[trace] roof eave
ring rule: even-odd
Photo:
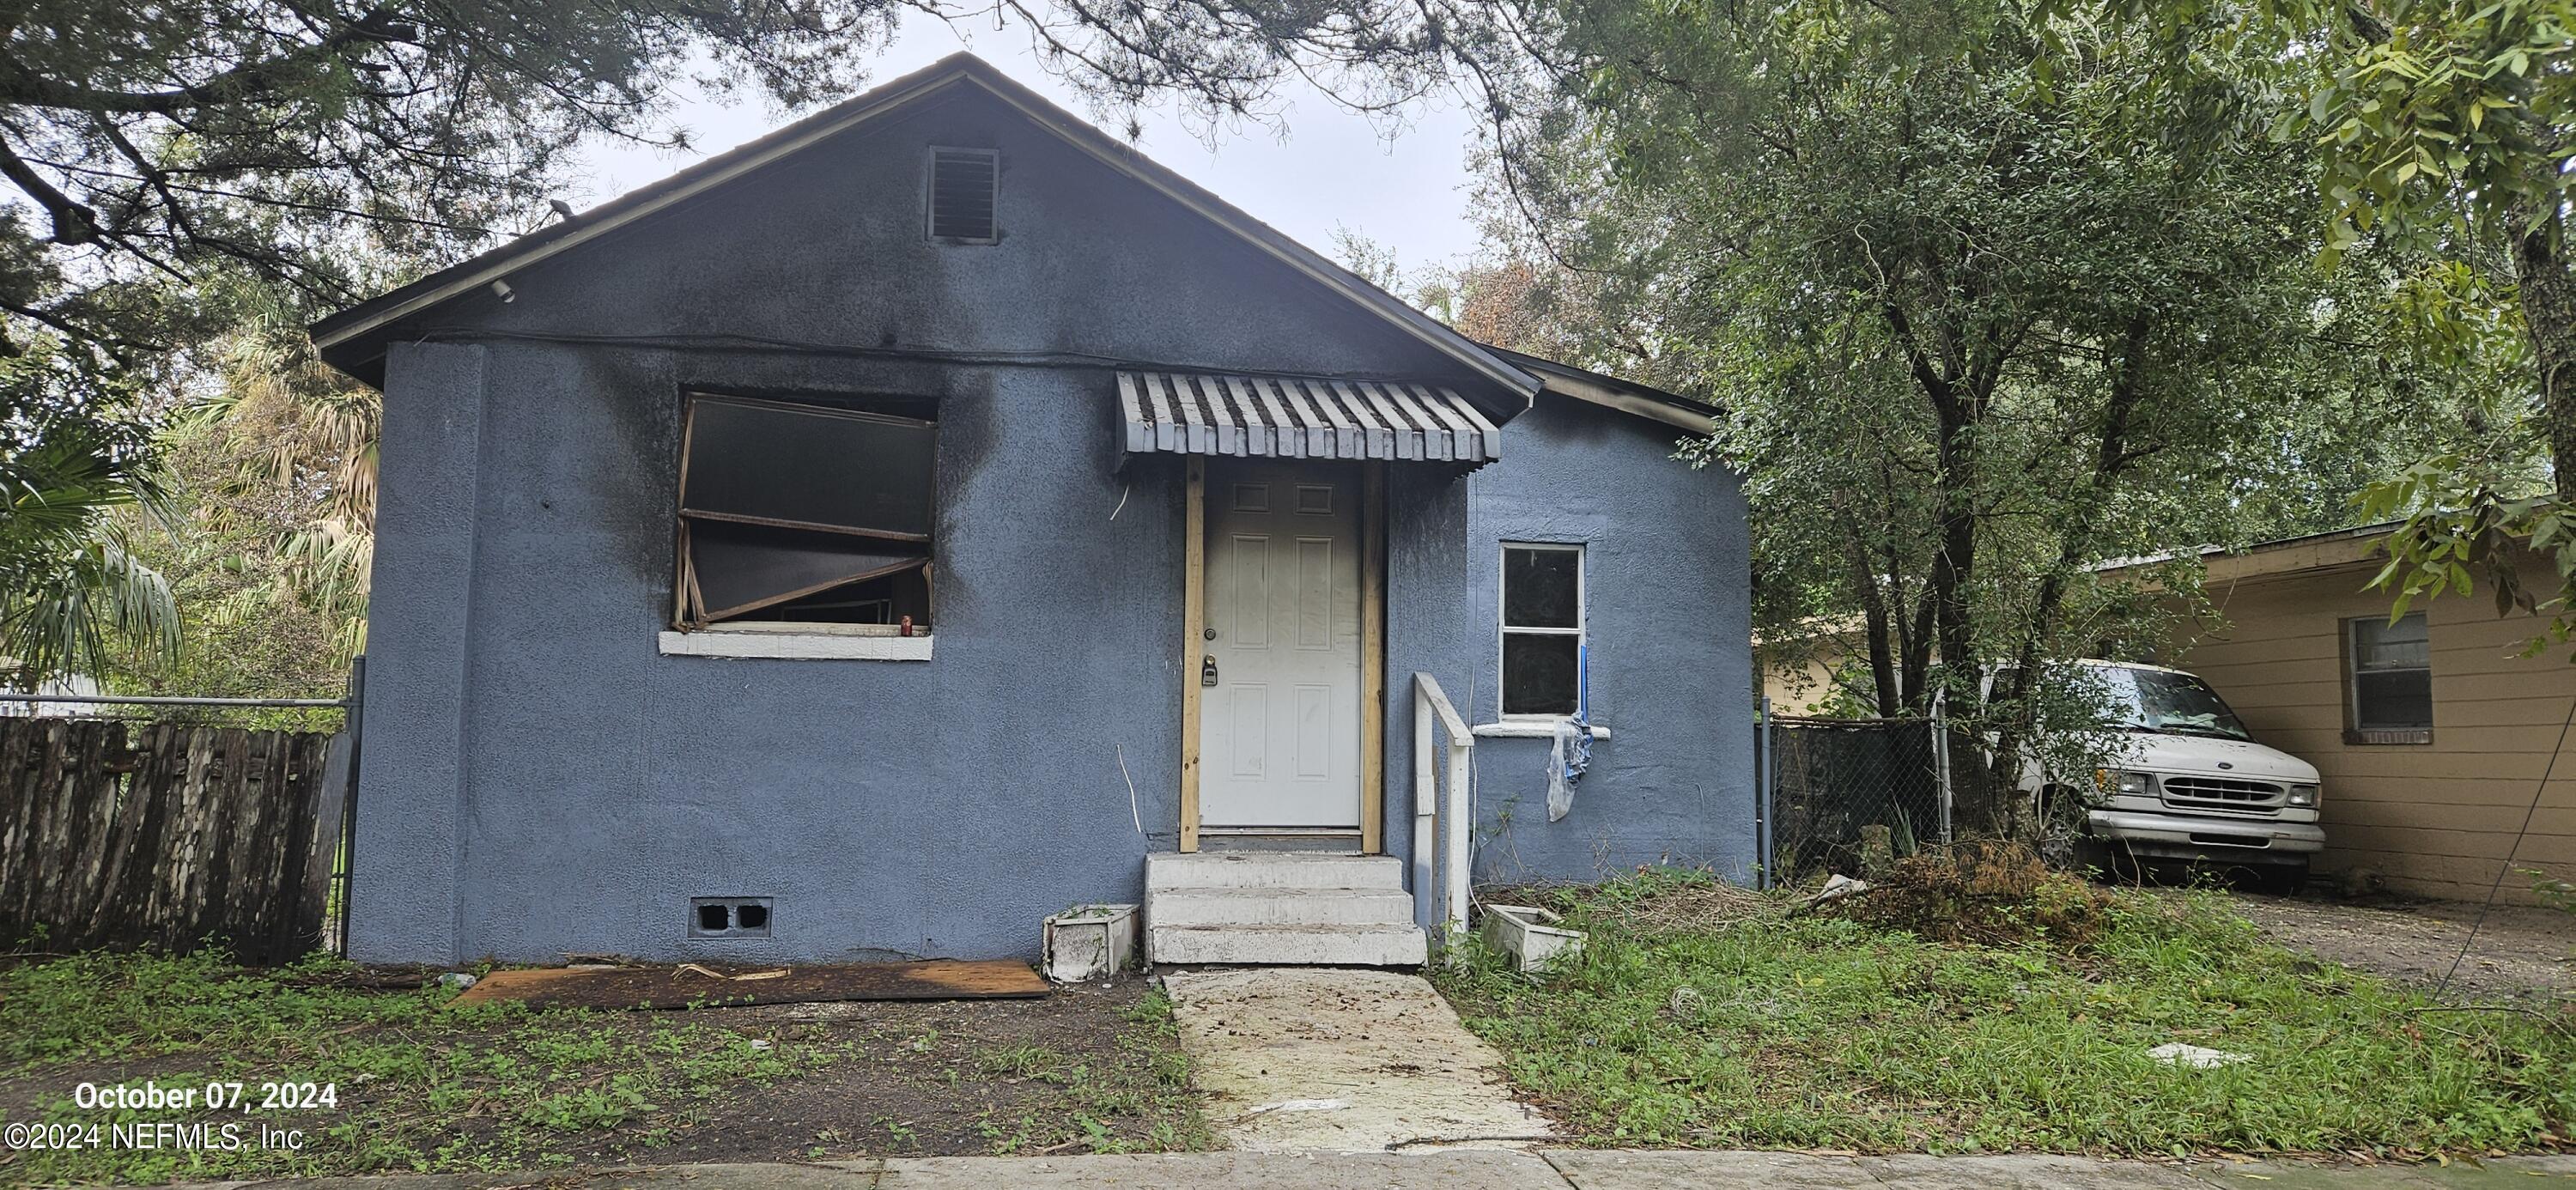
[[[1716,407],[1652,387],[1492,345],[1482,345],[1486,351],[1541,378],[1543,390],[1653,420],[1696,434],[1707,434],[1716,430],[1720,413]]]

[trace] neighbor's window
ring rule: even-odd
[[[1584,641],[1583,547],[1579,545],[1507,544],[1502,549],[1501,606],[1501,706],[1505,716],[1556,716],[1573,714],[1580,700],[1578,653]]]
[[[2422,612],[2402,616],[2393,623],[2381,616],[2347,620],[2349,672],[2347,676],[2353,730],[2363,742],[2408,742],[2424,737],[2433,726],[2428,630]]]
[[[929,401],[904,400],[826,404],[693,393],[685,402],[680,485],[677,621],[682,628],[770,624],[875,625],[898,631],[907,617],[917,632],[927,632],[931,620],[930,577],[935,516],[933,478],[935,421],[880,411],[888,407],[928,414]]]

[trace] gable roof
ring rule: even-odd
[[[1466,337],[1044,99],[972,54],[961,52],[671,176],[317,321],[309,329],[326,362],[363,379],[381,356],[390,324],[490,285],[513,272],[611,233],[837,136],[957,87],[977,86],[1076,149],[1167,197],[1526,402],[1543,386],[1539,378]]]

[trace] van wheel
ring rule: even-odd
[[[2257,869],[2257,886],[2261,891],[2287,896],[2300,894],[2308,884],[2311,873],[2311,862],[2307,857],[2302,857],[2293,862],[2260,865]]]
[[[2076,790],[2061,785],[2051,784],[2042,787],[2034,796],[2033,809],[2042,833],[2066,831],[2080,834],[2084,829],[2088,803]]]
[[[2092,878],[2112,883],[2119,882],[2118,856],[2114,848],[2102,840],[2091,836],[2077,836],[2073,842],[2073,867],[2076,872]]]

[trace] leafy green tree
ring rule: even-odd
[[[135,510],[152,504],[146,408],[228,372],[249,421],[282,408],[243,393],[244,361],[210,357],[210,343],[288,350],[273,330],[541,223],[577,142],[599,136],[678,144],[660,125],[673,80],[712,60],[701,85],[795,107],[847,93],[902,6],[887,0],[815,0],[728,7],[650,0],[604,5],[545,0],[503,4],[410,0],[195,0],[155,5],[31,0],[0,13],[0,175],[15,201],[0,207],[0,362],[13,404],[0,419],[0,477],[8,482],[0,602],[10,655],[40,670],[102,665],[144,643],[165,662],[172,611],[166,587],[127,550]],[[344,506],[279,540],[266,592],[293,586],[345,611],[362,606],[366,518]],[[351,443],[372,420],[344,390],[335,411],[306,406],[262,460],[279,482],[367,460]],[[315,391],[310,358],[278,361],[278,383]],[[339,483],[340,498],[371,499],[365,484]]]
[[[2576,496],[2576,260],[2566,243],[2572,159],[2576,159],[2576,1],[2514,0],[2472,6],[2427,0],[2380,0],[2367,5],[2282,2],[2276,11],[2316,47],[2305,106],[2284,114],[2281,131],[2316,138],[2327,217],[2326,264],[2368,238],[2393,239],[2434,248],[2483,269],[2487,301],[2510,301],[2518,309],[2559,496]]]
[[[2244,496],[2283,469],[2264,460],[2325,423],[2367,379],[2345,365],[2350,297],[2318,278],[2303,148],[2269,136],[2277,62],[2261,53],[2198,60],[2178,79],[2147,38],[2030,27],[2007,6],[1932,2],[1682,13],[1606,3],[1563,6],[1564,45],[1583,61],[1582,122],[1600,158],[1555,183],[1568,190],[1612,189],[1659,206],[1667,233],[1652,251],[1671,295],[1657,321],[1668,346],[1701,359],[1701,380],[1735,416],[1709,449],[1747,464],[1767,546],[1808,562],[1786,572],[1826,613],[1859,604],[1879,709],[1918,712],[1973,663],[2008,667],[1989,708],[2008,747],[2038,728],[2035,691],[2044,658],[2091,650],[2089,564],[2109,556],[2173,551],[2246,531]],[[1970,823],[2005,830],[2006,806],[1965,807]],[[1974,706],[1978,690],[1952,682],[1952,707]]]
[[[789,107],[841,94],[857,79],[864,51],[889,31],[894,7],[883,0],[808,0],[787,4],[707,6],[659,0],[603,5],[544,0],[499,5],[390,0],[353,3],[214,0],[155,5],[37,0],[12,6],[0,28],[0,172],[38,218],[0,222],[0,302],[12,344],[49,332],[83,353],[141,368],[237,315],[219,281],[240,276],[312,304],[345,303],[380,281],[352,261],[449,259],[496,233],[530,229],[543,220],[548,189],[562,182],[565,152],[587,135],[672,140],[656,129],[672,82],[701,53],[715,61],[701,81],[719,92],[759,92]]]
[[[152,445],[156,484],[166,492],[161,516],[122,518],[126,551],[165,580],[176,609],[179,650],[120,657],[112,669],[93,671],[112,689],[136,694],[333,698],[343,692],[351,659],[364,648],[375,495],[380,395],[320,363],[300,324],[274,307],[269,316],[224,336],[199,352],[217,368],[214,391],[163,415]],[[165,708],[155,713],[260,726],[330,727],[338,721],[334,711],[209,711]]]
[[[104,415],[91,403],[64,400],[52,382],[58,366],[45,346],[39,345],[22,356],[0,358],[0,682],[24,688],[76,673],[96,674],[121,661],[170,657],[176,651],[178,622],[167,583],[130,550],[128,529],[136,512],[166,516],[166,505],[144,442],[120,419]]]
[[[2384,313],[2401,353],[2450,362],[2477,358],[2494,384],[2463,418],[2462,433],[2366,494],[2362,514],[2401,522],[2385,544],[2391,560],[2373,584],[2394,592],[2399,614],[2415,599],[2489,584],[2500,615],[2519,607],[2554,613],[2537,646],[2576,631],[2568,600],[2576,587],[2576,311],[2576,261],[2567,236],[2576,151],[2576,4],[2566,0],[2457,4],[2431,0],[2261,0],[2245,8],[2202,0],[2173,5],[2116,0],[2107,10],[2155,32],[2176,64],[2206,53],[2233,53],[2244,38],[2291,39],[2299,65],[2275,133],[2314,144],[2323,236],[2319,262],[2330,269],[2366,245],[2397,245],[2432,261],[2396,287]],[[2556,593],[2523,590],[2516,562],[2526,544],[2554,557],[2562,580]]]
[[[2010,753],[2042,725],[2041,660],[2141,638],[2142,600],[2090,582],[2092,563],[2335,523],[2351,493],[2395,465],[2450,397],[2381,351],[2385,294],[2416,266],[2402,244],[2372,243],[2320,277],[2316,147],[2273,135],[2298,58],[2286,36],[2235,38],[2221,52],[2176,57],[2153,31],[2036,17],[2019,4],[1931,0],[1755,6],[1565,1],[1503,11],[1336,3],[1236,25],[1156,12],[1111,60],[1137,82],[1195,88],[1211,107],[1252,107],[1263,65],[1286,60],[1366,82],[1358,101],[1463,81],[1490,111],[1500,187],[1527,220],[1526,297],[1539,302],[1580,290],[1587,300],[1557,307],[1581,344],[1575,356],[1716,398],[1730,424],[1695,453],[1744,465],[1755,512],[1763,620],[1774,629],[1855,614],[1865,623],[1871,704],[1886,713],[1921,713],[1947,684],[1953,711],[1977,705],[1972,666],[2003,665],[2010,675],[1984,709]],[[1962,808],[1970,829],[2008,830],[2011,810],[2001,802]],[[1215,80],[1166,60],[1177,46],[1230,69]]]

